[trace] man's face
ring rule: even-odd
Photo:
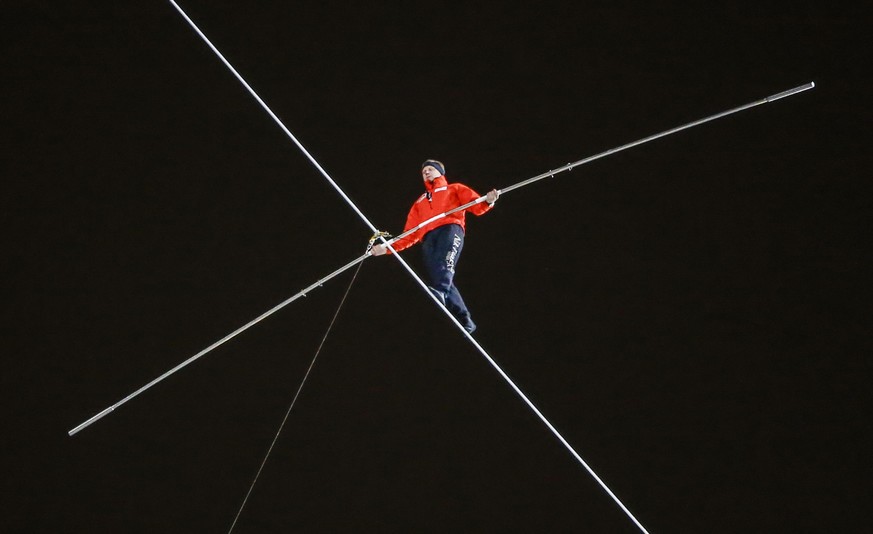
[[[432,166],[428,165],[421,169],[422,178],[426,181],[431,182],[435,179],[442,175],[440,173],[436,168]]]

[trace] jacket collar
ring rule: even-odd
[[[441,176],[431,181],[424,180],[424,185],[427,192],[432,193],[436,188],[443,187],[447,186],[447,180],[445,176]]]

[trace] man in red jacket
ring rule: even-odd
[[[500,193],[495,188],[485,195],[486,202],[476,204],[467,209],[442,217],[392,244],[395,251],[399,252],[421,241],[424,261],[430,283],[429,288],[456,318],[470,334],[477,328],[458,290],[453,283],[453,279],[464,241],[465,231],[465,212],[469,211],[475,215],[482,215],[493,207]],[[404,232],[435,216],[481,197],[474,190],[460,183],[448,183],[445,176],[445,167],[440,161],[428,160],[422,164],[421,173],[426,191],[414,203],[408,215]],[[372,255],[379,256],[391,251],[378,243],[372,247]]]

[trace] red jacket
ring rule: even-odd
[[[432,217],[477,199],[481,196],[474,190],[460,183],[448,183],[445,176],[440,176],[431,182],[423,181],[427,192],[419,197],[410,209],[404,229],[404,233]],[[425,234],[437,227],[449,224],[457,224],[465,229],[465,213],[468,211],[478,216],[483,214],[492,208],[486,201],[472,206],[468,209],[456,212],[436,220],[392,244],[395,251],[399,252],[421,241]]]

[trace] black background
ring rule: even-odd
[[[468,217],[468,237],[457,280],[480,327],[475,336],[651,532],[860,532],[869,521],[870,233],[869,18],[814,2],[644,6],[612,2],[504,4],[299,2],[264,3],[185,1],[183,7],[377,227],[397,233],[421,188],[418,165],[427,157],[443,160],[449,177],[485,192],[672,127],[814,81],[815,89],[631,149],[505,195],[485,218]],[[2,8],[4,297],[3,318],[3,523],[13,532],[222,532],[227,531],[352,275],[342,275],[70,438],[66,431],[363,252],[370,231],[166,1],[101,4],[33,2]],[[476,531],[633,532],[637,529],[393,260],[367,260],[236,528],[240,532]],[[417,250],[403,254],[417,267]]]

